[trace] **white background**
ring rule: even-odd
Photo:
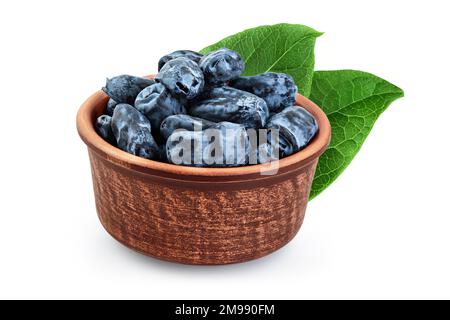
[[[0,192],[0,298],[180,298],[450,298],[450,285],[449,130],[450,113],[449,96],[450,53],[448,33],[450,29],[447,1],[280,1],[76,1],[42,1],[2,1],[0,5],[0,116]],[[305,24],[326,33],[316,41],[316,69],[352,68],[372,72],[403,88],[406,96],[394,103],[380,118],[359,154],[337,182],[309,204],[305,222],[298,236],[287,246],[271,256],[245,264],[217,267],[193,267],[161,262],[137,254],[121,246],[106,234],[96,216],[87,151],[75,130],[75,115],[80,104],[103,85],[105,77],[126,73],[140,75],[155,72],[159,57],[176,49],[199,49],[245,28],[281,22]]]

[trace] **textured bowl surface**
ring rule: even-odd
[[[301,95],[297,95],[297,104],[303,106],[316,117],[319,125],[319,132],[309,145],[302,151],[278,161],[278,170],[274,175],[274,165],[256,165],[233,168],[197,168],[173,165],[140,158],[117,149],[106,142],[95,132],[94,121],[104,111],[108,98],[101,92],[97,92],[82,105],[77,116],[77,126],[79,134],[88,147],[98,216],[105,229],[118,241],[137,251],[150,256],[171,261],[190,264],[224,264],[242,262],[261,257],[274,251],[286,244],[296,235],[303,221],[309,194],[318,158],[326,149],[329,143],[331,130],[327,117],[317,105]]]

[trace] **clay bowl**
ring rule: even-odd
[[[146,255],[165,260],[188,264],[226,264],[242,262],[265,256],[288,243],[296,234],[302,225],[318,158],[326,149],[329,143],[331,129],[327,117],[317,105],[301,95],[297,95],[297,104],[302,106],[314,115],[318,122],[319,132],[310,144],[302,151],[276,162],[279,170],[274,174],[274,165],[256,165],[233,168],[198,168],[172,165],[136,157],[110,145],[97,134],[94,128],[95,119],[104,111],[108,97],[100,91],[90,97],[81,107],[77,116],[77,128],[80,136],[87,146],[91,165],[97,212],[103,226],[114,238],[126,246]]]

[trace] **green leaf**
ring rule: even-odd
[[[362,145],[380,114],[395,100],[403,96],[403,91],[394,85],[374,75],[360,71],[348,70],[339,70],[337,71],[319,71],[314,73],[310,99],[320,106],[328,116],[332,129],[332,136],[330,145],[326,152],[320,157],[312,187],[310,199],[316,196],[330,185],[344,170],[350,163],[360,149]]]
[[[237,33],[201,50],[201,53],[205,54],[220,48],[228,48],[237,51],[243,58],[245,62],[245,70],[244,75],[254,75],[266,72],[277,72],[290,74],[294,79],[299,89],[299,92],[306,96],[309,96],[313,76],[314,64],[314,47],[316,38],[322,34],[313,29],[302,25],[284,24],[278,24],[269,26],[262,26],[250,29]]]

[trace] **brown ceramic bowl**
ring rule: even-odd
[[[161,259],[188,264],[226,264],[246,261],[264,256],[282,247],[296,235],[303,221],[318,158],[326,149],[329,143],[331,129],[327,117],[317,105],[301,95],[297,95],[297,103],[313,114],[318,121],[319,133],[305,149],[278,162],[279,168],[277,174],[267,175],[274,167],[269,165],[256,165],[233,168],[199,168],[173,165],[140,158],[127,153],[105,142],[94,130],[95,119],[104,111],[108,98],[100,91],[89,98],[81,107],[77,116],[77,127],[82,140],[87,144],[91,165],[97,212],[103,226],[114,238],[126,246],[144,254]]]

